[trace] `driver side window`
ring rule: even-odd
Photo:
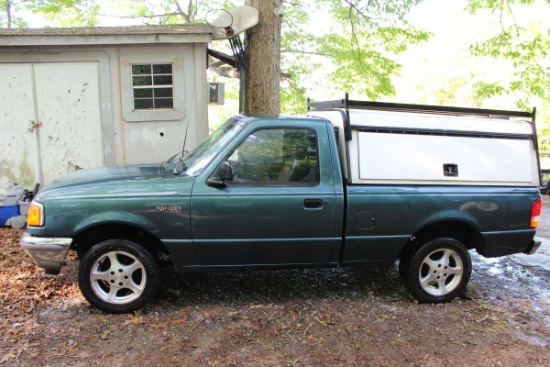
[[[317,140],[315,131],[309,129],[295,128],[288,128],[284,129],[266,129],[258,130],[249,135],[228,158],[232,167],[234,179],[228,184],[232,186],[239,185],[264,186],[313,186],[319,184],[319,174]]]

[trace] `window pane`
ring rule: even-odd
[[[153,73],[156,74],[172,74],[172,65],[170,64],[162,64],[160,65],[153,65]]]
[[[154,96],[158,98],[159,97],[171,97],[173,96],[172,92],[172,88],[155,88],[154,91]]]
[[[153,103],[153,99],[135,99],[134,102],[134,109],[153,109],[154,107]]]
[[[155,98],[155,108],[173,108],[173,102],[172,98]]]
[[[152,81],[151,76],[134,76],[132,79],[133,85],[135,86],[148,85],[152,85]]]
[[[154,85],[171,85],[172,83],[172,75],[155,75],[153,78]]]
[[[172,68],[172,64],[149,64],[147,65],[132,65],[132,78],[134,105],[134,109],[172,109],[174,104],[173,97],[173,90],[172,86],[173,82]],[[167,87],[151,88],[154,86],[165,86]]]
[[[234,183],[250,184],[255,182],[260,184],[264,183],[290,185],[311,185],[319,182],[317,151],[317,141],[315,132],[308,129],[267,129],[254,132],[249,136],[229,158],[232,165],[235,179]]]
[[[149,88],[141,88],[139,89],[134,89],[134,98],[152,98],[153,96],[153,89]]]
[[[151,65],[132,65],[132,73],[133,75],[144,74],[151,74]]]

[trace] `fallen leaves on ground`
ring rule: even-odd
[[[457,366],[514,365],[549,366],[550,360],[547,349],[550,344],[549,299],[531,299],[526,285],[524,298],[512,297],[508,286],[514,279],[497,279],[477,274],[475,282],[496,296],[486,299],[458,300],[444,305],[421,305],[414,302],[403,289],[395,268],[371,269],[317,269],[181,275],[168,268],[163,274],[164,286],[153,302],[140,311],[125,315],[107,315],[89,306],[80,293],[76,282],[78,261],[72,253],[58,276],[47,275],[33,264],[30,258],[19,246],[20,231],[0,227],[0,364],[10,366],[79,366],[120,365],[131,366],[154,365],[219,366],[434,366],[445,364]],[[550,280],[550,274],[537,272],[540,281]],[[535,274],[535,270],[527,269],[525,274]]]

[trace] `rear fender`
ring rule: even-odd
[[[445,210],[433,214],[425,218],[420,222],[415,231],[416,234],[423,229],[432,226],[438,223],[453,221],[451,222],[460,222],[467,225],[471,227],[479,232],[481,231],[481,226],[478,220],[471,214],[469,212],[457,210]]]
[[[422,221],[422,225],[418,227],[409,241],[402,251],[400,257],[407,256],[407,253],[414,250],[418,246],[425,242],[438,237],[448,237],[456,239],[463,243],[468,249],[477,248],[483,245],[484,241],[481,235],[479,222],[470,213],[453,210],[447,210],[436,213]]]

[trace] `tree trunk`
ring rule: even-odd
[[[281,35],[281,16],[276,14],[282,5],[282,0],[247,0],[246,4],[259,10],[259,23],[245,33],[245,58],[247,66],[244,82],[244,110],[245,114],[262,115],[278,115],[280,111],[280,57]]]
[[[6,2],[6,6],[7,24],[7,28],[11,29],[12,27],[12,18],[11,9],[12,5],[11,0],[7,0]]]

